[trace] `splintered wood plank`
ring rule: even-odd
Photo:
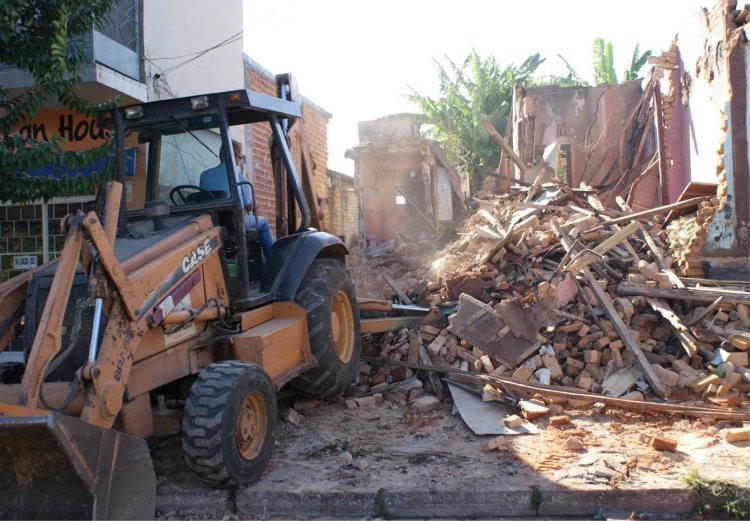
[[[670,323],[670,327],[686,352],[691,358],[697,355],[698,345],[696,340],[685,325],[669,306],[667,302],[661,299],[647,298],[647,302],[651,308],[657,312]]]
[[[628,392],[642,374],[636,367],[627,367],[617,371],[608,376],[602,383],[602,389],[604,393],[617,398]]]
[[[538,218],[534,218],[541,212],[538,208],[517,209],[512,215],[507,228],[507,232],[502,240],[492,248],[492,250],[484,257],[483,262],[487,263],[491,262],[494,256],[510,241],[517,237],[518,234],[530,226],[539,225]],[[545,206],[560,199],[560,189],[555,187],[544,191],[536,198],[535,204]]]
[[[600,285],[587,268],[583,268],[582,272],[586,278],[589,286],[594,293],[599,302],[599,306],[602,308],[625,345],[634,355],[649,384],[656,393],[661,396],[666,396],[666,390],[643,353],[640,347],[633,337],[630,330],[620,317],[616,310],[612,301],[607,293]],[[553,229],[558,236],[565,249],[572,249],[573,243],[569,236],[565,233],[557,222],[552,221]]]
[[[516,165],[519,168],[522,180],[527,167],[521,159],[502,137],[489,120],[482,120],[481,123],[495,143],[499,146]]]
[[[695,325],[702,320],[712,313],[715,309],[719,307],[724,299],[724,297],[719,297],[707,306],[701,312],[696,314],[689,320],[684,324],[689,327],[690,327]],[[740,305],[737,306],[737,312],[743,307]]]
[[[587,200],[591,206],[600,212],[604,212],[605,208],[603,204],[599,198],[595,193],[587,194]],[[638,254],[633,247],[629,242],[630,241],[625,241],[623,244],[627,250],[634,262],[637,264],[639,258]],[[602,219],[606,221],[611,220],[611,218],[605,215],[602,215]],[[621,229],[616,224],[613,228],[616,230]],[[631,212],[629,209],[626,211]]]
[[[400,301],[404,304],[409,305],[414,304],[387,272],[382,272],[382,277],[384,280],[391,288],[396,294]]]
[[[612,225],[626,223],[635,220],[647,219],[647,218],[667,212],[674,209],[692,207],[697,207],[701,202],[709,200],[711,197],[697,197],[684,201],[670,204],[630,214],[607,221],[601,225],[591,230],[586,230],[587,232],[612,226]]]
[[[594,262],[600,259],[602,255],[610,251],[616,246],[624,241],[638,230],[639,226],[638,222],[633,222],[625,227],[615,232],[614,234],[603,241],[592,250],[586,250],[582,255],[578,256],[565,267],[564,270],[570,272],[574,275],[579,271]]]
[[[444,390],[440,379],[434,371],[428,371],[426,377],[428,383],[434,394],[439,394]],[[419,363],[428,366],[434,365],[426,349],[423,345],[420,345],[418,353]]]
[[[491,307],[468,295],[462,294],[459,300],[459,311],[449,318],[449,331],[479,349],[487,355],[510,367],[514,367],[533,354],[541,346],[541,341],[532,342],[515,336],[506,322],[501,319]]]
[[[653,256],[657,264],[663,273],[667,274],[672,285],[677,288],[685,288],[685,285],[673,271],[667,267],[664,259],[649,232],[639,223],[639,233]],[[616,199],[617,204],[624,210],[629,212],[632,211],[625,201],[618,195]]]

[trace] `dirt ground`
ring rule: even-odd
[[[340,399],[303,412],[299,425],[280,421],[274,454],[270,464],[260,481],[251,487],[256,491],[314,492],[318,493],[372,490],[434,490],[447,492],[478,489],[517,490],[537,486],[541,491],[563,488],[630,489],[685,488],[683,478],[692,468],[706,476],[733,480],[745,486],[750,485],[750,442],[729,444],[719,438],[716,431],[725,425],[720,422],[633,413],[611,408],[598,413],[587,410],[567,410],[573,426],[565,430],[547,426],[547,420],[538,421],[539,435],[507,436],[505,449],[483,453],[481,443],[491,438],[475,436],[451,410],[450,399],[433,411],[417,414],[409,405],[385,402],[348,411]],[[229,509],[222,511],[228,492],[211,489],[200,482],[183,463],[179,437],[153,440],[152,449],[159,486],[160,504],[175,505],[174,501],[160,501],[175,494],[189,496],[191,505],[205,501],[205,509],[159,511],[160,518],[218,518],[235,516]],[[656,433],[678,440],[678,450],[673,453],[656,451],[647,444],[651,436]],[[574,452],[565,448],[565,441],[572,436],[580,438],[586,448]]]

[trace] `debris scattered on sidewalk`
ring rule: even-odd
[[[730,442],[734,442],[745,441],[750,440],[750,426],[746,426],[741,428],[732,428],[723,430],[719,432],[720,437],[726,441]]]
[[[678,442],[674,440],[658,435],[656,435],[651,438],[650,444],[655,450],[673,452],[677,450]]]
[[[581,439],[576,437],[569,437],[565,442],[565,446],[568,450],[575,451],[584,450],[585,446]]]
[[[302,418],[300,414],[293,409],[287,408],[282,411],[282,416],[283,420],[296,426],[300,425]]]

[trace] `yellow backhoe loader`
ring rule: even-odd
[[[206,482],[219,488],[246,485],[259,478],[271,456],[277,417],[276,392],[287,383],[313,396],[328,397],[344,391],[355,379],[360,353],[360,319],[354,287],[345,266],[346,247],[336,236],[309,228],[310,208],[292,162],[285,131],[301,113],[300,105],[287,99],[242,90],[140,104],[101,112],[98,122],[115,133],[117,177],[98,193],[94,209],[65,217],[63,225],[67,238],[61,255],[55,260],[0,284],[0,518],[153,518],[156,484],[146,438],[168,424],[165,406],[182,410],[183,447],[187,464]],[[286,201],[285,214],[279,218],[289,232],[263,254],[257,214],[244,215],[253,186],[237,173],[229,127],[249,124],[270,126],[275,157],[277,198]]]

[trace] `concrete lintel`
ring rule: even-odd
[[[113,95],[120,93],[126,97],[126,101],[145,102],[148,98],[148,90],[146,84],[140,82],[118,72],[97,62],[94,66],[87,68],[82,79],[82,83],[86,81],[94,82],[114,91]]]
[[[99,63],[91,63],[81,71],[80,82],[76,89],[79,95],[88,100],[97,103],[104,102],[118,95],[123,95],[123,103],[134,103],[147,101],[148,90],[146,85]],[[31,88],[34,84],[33,77],[27,72],[14,68],[0,69],[0,85],[9,90],[12,96],[20,95]],[[49,108],[58,108],[62,106],[58,103],[52,103]]]

